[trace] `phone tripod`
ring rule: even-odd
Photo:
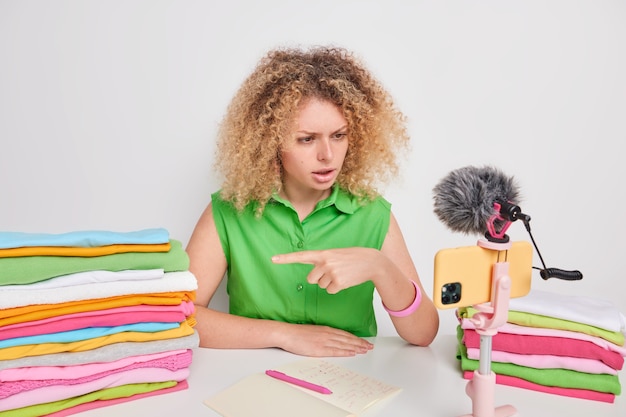
[[[473,306],[478,312],[472,316],[471,320],[480,336],[479,370],[474,371],[473,378],[467,383],[466,392],[472,401],[472,413],[461,417],[513,417],[518,416],[517,410],[512,405],[494,406],[496,375],[491,369],[492,337],[497,334],[497,329],[507,321],[510,296],[511,280],[509,276],[509,264],[506,260],[494,263],[492,271],[492,279],[491,298],[490,302]],[[500,251],[507,250],[511,247],[511,242],[494,242],[484,239],[480,239],[477,244],[483,248]]]

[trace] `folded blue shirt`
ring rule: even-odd
[[[145,323],[136,323],[118,326],[108,327],[93,327],[61,332],[21,337],[6,339],[0,341],[0,348],[47,343],[67,343],[91,339],[123,332],[139,332],[152,333],[176,328],[180,327],[180,323],[162,322],[149,322]]]
[[[40,246],[96,247],[117,244],[163,244],[169,242],[169,232],[163,228],[153,228],[129,232],[101,231],[97,230],[91,231],[77,231],[57,234],[41,233],[13,232],[0,232],[0,249]]]

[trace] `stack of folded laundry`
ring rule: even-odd
[[[508,319],[506,323],[497,329],[497,334],[492,337],[491,368],[496,375],[496,383],[560,395],[612,403],[621,392],[621,387],[618,372],[623,368],[626,351],[624,344],[625,316],[609,301],[583,296],[571,296],[536,290],[532,290],[527,296],[510,300]],[[458,328],[458,354],[465,379],[471,379],[475,370],[479,368],[480,336],[470,318],[477,312],[473,307],[456,309],[460,324]]]
[[[193,348],[198,346],[193,303],[197,286],[196,278],[188,270],[189,260],[180,242],[170,238],[167,230],[158,228],[130,232],[84,231],[56,234],[0,232],[0,416],[64,416],[91,409],[149,396],[186,389]]]

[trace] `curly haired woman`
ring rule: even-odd
[[[253,348],[276,347],[297,354],[309,356],[350,356],[368,352],[374,345],[364,338],[377,336],[373,297],[375,288],[399,335],[412,345],[430,345],[438,330],[438,315],[431,300],[426,296],[389,202],[376,192],[376,184],[397,174],[396,155],[409,146],[404,116],[397,110],[390,95],[351,53],[341,48],[313,48],[270,50],[240,87],[229,106],[219,131],[216,164],[225,180],[198,221],[187,248],[191,269],[198,281],[196,317],[201,346],[217,348]],[[226,275],[230,314],[207,308],[220,282]]]

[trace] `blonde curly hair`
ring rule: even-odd
[[[379,195],[375,184],[385,182],[398,173],[397,157],[401,148],[408,148],[409,138],[405,124],[405,117],[396,107],[390,95],[352,53],[338,47],[314,47],[307,50],[286,48],[272,50],[258,63],[255,69],[243,83],[229,105],[219,128],[215,168],[225,176],[220,195],[223,199],[232,203],[238,211],[253,202],[256,206],[256,212],[260,215],[273,194],[281,190],[280,152],[292,134],[299,103],[309,98],[328,100],[338,106],[348,123],[349,144],[343,167],[337,178],[337,185],[365,202]]]

